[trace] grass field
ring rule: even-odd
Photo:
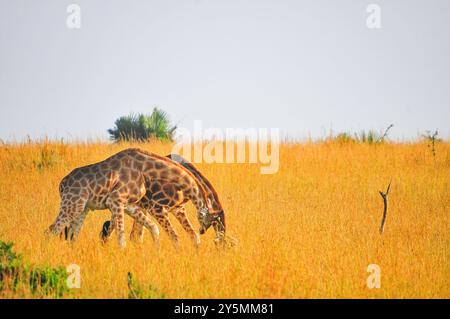
[[[212,230],[202,236],[202,248],[196,252],[186,234],[174,219],[174,225],[181,238],[183,248],[177,254],[165,232],[161,236],[161,249],[157,253],[148,230],[143,244],[134,244],[128,240],[126,250],[120,250],[115,239],[104,245],[100,244],[98,235],[103,222],[111,216],[107,210],[90,213],[75,244],[71,245],[57,239],[45,240],[44,231],[56,218],[59,205],[58,187],[60,180],[74,168],[102,160],[124,148],[137,145],[96,143],[83,144],[31,143],[0,145],[0,240],[15,242],[15,248],[29,264],[64,266],[75,263],[81,267],[81,288],[71,290],[67,298],[128,298],[127,273],[131,272],[149,297],[162,298],[450,298],[450,221],[450,142],[438,142],[435,159],[425,142],[406,144],[388,143],[373,145],[360,143],[318,142],[280,145],[280,168],[277,174],[261,176],[258,164],[197,164],[216,187],[225,209],[229,234],[239,240],[238,245],[228,250],[216,250]],[[385,189],[392,176],[393,180],[389,198],[389,212],[384,235],[380,236],[379,229],[383,206],[379,191]],[[378,264],[381,269],[381,289],[369,289],[366,284],[368,264]],[[136,146],[163,155],[169,153],[172,145],[154,142]],[[7,290],[0,293],[0,297],[31,297],[26,292],[16,293]],[[198,225],[192,204],[188,204],[189,216],[197,230]],[[132,220],[126,216],[126,233],[130,232]]]

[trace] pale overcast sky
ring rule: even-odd
[[[252,1],[248,0],[232,1],[182,0],[174,1],[52,0],[0,0],[0,138],[6,140],[44,137],[78,139],[107,137],[106,130],[111,127],[117,117],[133,112],[151,112],[153,106],[159,106],[168,112],[173,120],[190,129],[194,120],[203,120],[204,127],[233,128],[280,128],[282,133],[297,138],[325,136],[331,128],[336,132],[369,129],[381,130],[394,123],[390,136],[396,139],[412,139],[425,130],[439,129],[441,136],[449,138],[450,131],[450,1],[370,0]],[[67,5],[77,3],[81,8],[81,29],[73,30],[66,27]],[[367,7],[372,2],[381,6],[381,29],[370,29],[366,27]]]

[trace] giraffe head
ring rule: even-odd
[[[216,233],[216,239],[220,241],[223,237],[226,229],[225,224],[225,216],[223,211],[216,212],[210,213],[205,207],[199,211],[198,218],[200,226],[200,231],[199,229],[200,234],[204,234],[212,225]]]

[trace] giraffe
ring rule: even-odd
[[[143,210],[141,201],[148,191],[155,192],[155,187],[159,187],[165,191],[153,199],[167,206],[177,207],[191,200],[197,210],[197,214],[201,216],[214,212],[207,195],[207,191],[198,183],[194,175],[177,163],[167,158],[135,148],[131,148],[120,152],[98,163],[78,168],[74,170],[61,181],[60,186],[61,205],[59,213],[55,221],[49,228],[47,232],[53,235],[62,235],[63,230],[69,239],[76,240],[83,221],[90,210],[109,209],[112,215],[112,220],[108,231],[112,232],[116,228],[119,245],[125,248],[124,229],[124,214],[126,213],[150,230],[155,244],[159,246],[159,229]]]
[[[212,207],[216,213],[199,215],[200,230],[200,234],[204,234],[208,229],[212,225],[216,233],[216,243],[220,243],[224,237],[226,229],[224,211],[216,191],[207,178],[192,164],[178,154],[169,154],[166,157],[181,164],[195,176],[197,180],[208,192],[208,197],[212,204]],[[147,192],[141,202],[143,207],[147,213],[159,222],[159,223],[168,234],[174,243],[178,243],[178,236],[167,217],[160,202],[154,200],[158,193]],[[166,210],[173,214],[193,240],[194,244],[198,245],[199,241],[198,236],[193,229],[186,215],[185,206],[181,205],[171,209],[170,207]],[[144,229],[143,225],[135,220],[130,236],[133,240],[143,242]],[[106,221],[103,225],[100,235],[104,242],[112,234],[108,232],[110,221]]]

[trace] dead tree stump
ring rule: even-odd
[[[380,231],[380,234],[383,234],[388,210],[388,194],[391,186],[392,178],[391,179],[387,187],[386,192],[379,191],[380,194],[383,200],[384,207],[383,214],[379,231]]]

